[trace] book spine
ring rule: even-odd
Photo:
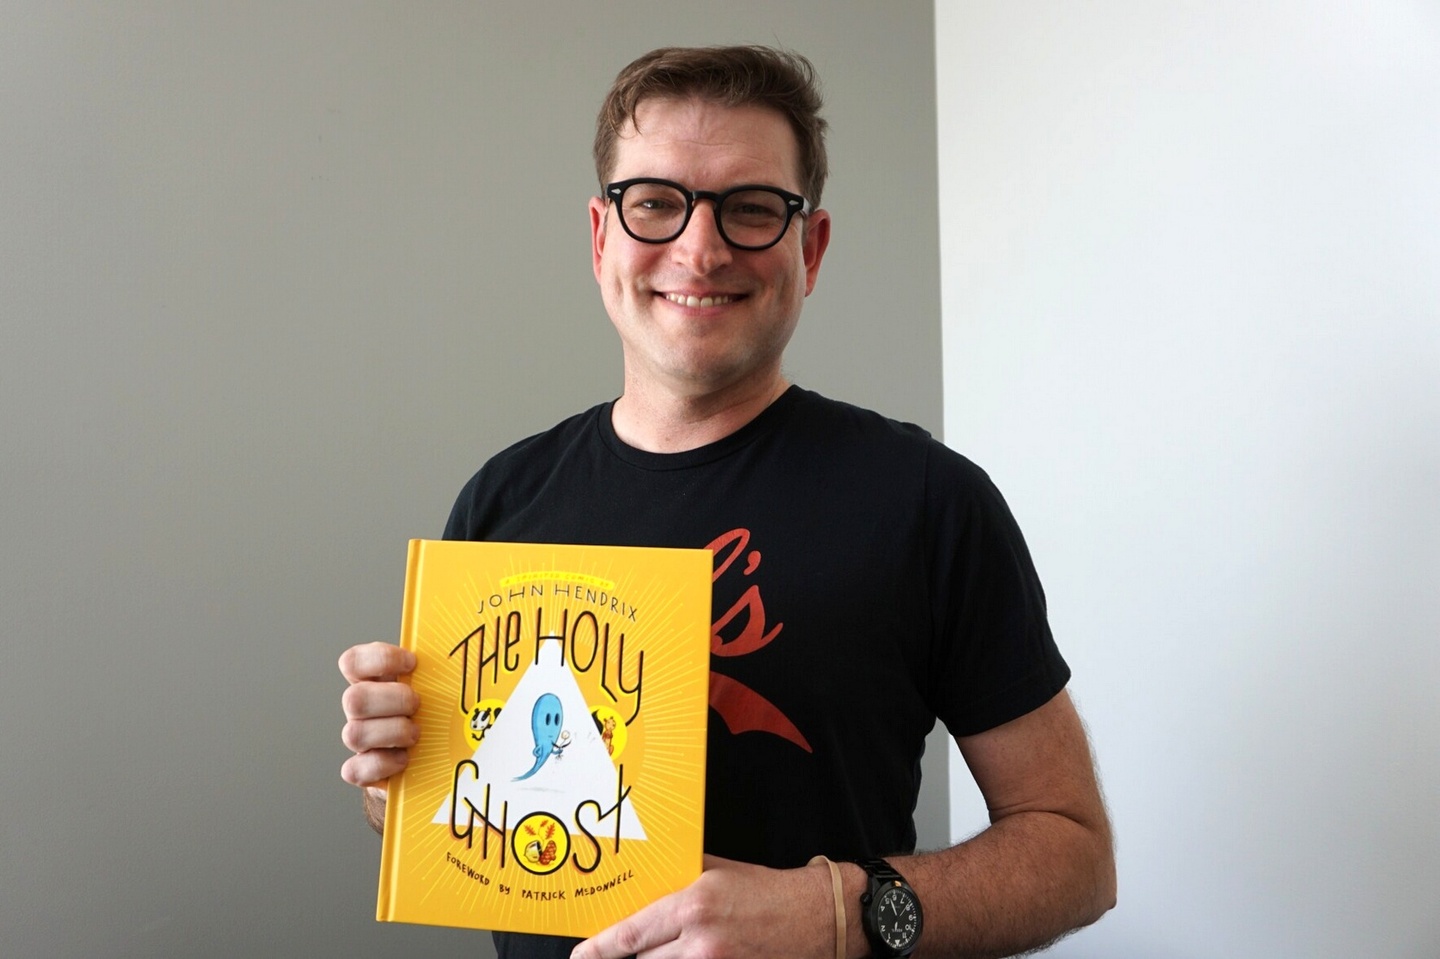
[[[387,795],[377,902],[377,921],[393,921],[399,873],[398,869],[400,822],[403,809],[403,791],[398,788],[398,775],[387,781]],[[399,641],[399,645],[414,652],[416,648],[418,606],[416,598],[420,567],[423,556],[424,540],[413,539],[409,542]],[[401,681],[408,681],[408,677],[403,677]]]

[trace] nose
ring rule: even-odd
[[[732,250],[719,233],[717,218],[717,208],[714,202],[707,199],[695,201],[691,217],[684,230],[670,245],[672,255],[676,261],[699,276],[708,275],[729,264],[733,260]]]

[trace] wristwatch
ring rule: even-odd
[[[909,956],[916,947],[923,928],[923,913],[918,897],[902,876],[886,860],[875,858],[855,861],[868,875],[867,889],[860,899],[862,926],[871,946],[873,955],[882,959]]]

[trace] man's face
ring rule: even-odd
[[[590,202],[593,266],[605,306],[621,338],[626,366],[626,389],[659,390],[674,396],[696,397],[731,389],[763,390],[780,382],[780,358],[795,328],[805,296],[813,289],[829,236],[829,214],[815,210],[806,222],[797,216],[778,244],[761,252],[731,248],[718,234],[713,203],[699,200],[683,234],[667,244],[645,244],[625,233],[613,205],[598,197]],[[618,141],[611,181],[648,176],[675,181],[692,190],[722,191],[743,184],[771,185],[799,193],[798,148],[794,133],[781,113],[757,106],[731,107],[700,100],[649,99],[637,108],[639,133],[632,125]]]

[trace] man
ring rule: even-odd
[[[825,177],[824,128],[810,65],[802,58],[758,47],[655,50],[621,72],[600,114],[595,151],[602,196],[590,201],[594,274],[624,350],[624,394],[495,456],[461,492],[445,534],[450,538],[710,547],[716,562],[706,806],[706,869],[699,880],[584,942],[496,935],[500,956],[722,956],[1009,955],[1039,946],[1096,918],[1114,903],[1114,869],[1109,828],[1082,727],[1064,688],[1070,674],[1049,636],[1040,586],[1008,509],[982,472],[920,431],[788,384],[780,364],[830,240],[831,218],[817,206]],[[409,653],[377,642],[344,653],[346,780],[363,787],[369,820],[380,829],[384,779],[401,770],[416,736],[414,692],[393,679],[414,667]],[[988,803],[993,825],[949,850],[914,855],[914,811],[924,737],[938,716],[947,724]],[[863,897],[893,870],[904,884],[889,908],[924,920],[891,930]]]

